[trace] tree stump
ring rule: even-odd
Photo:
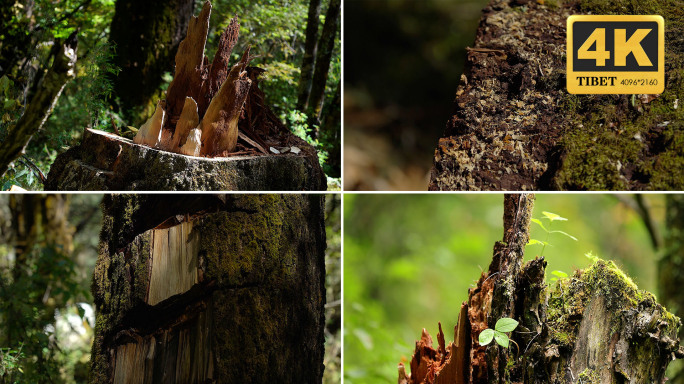
[[[533,196],[524,195],[505,195],[504,238],[495,244],[493,259],[488,270],[482,274],[476,287],[469,290],[469,299],[462,304],[458,323],[454,329],[454,341],[447,345],[440,323],[437,349],[433,348],[431,336],[424,329],[410,364],[411,374],[407,374],[403,365],[399,365],[399,384],[466,383],[475,384],[504,383],[543,384],[556,383],[610,384],[619,383],[666,383],[665,371],[670,361],[684,356],[684,348],[680,347],[677,333],[682,322],[658,303],[653,295],[639,289],[613,262],[597,259],[590,268],[558,281],[553,287],[547,287],[545,280],[546,262],[541,257],[523,264],[524,247],[527,242]],[[479,334],[486,328],[494,329],[497,321],[505,316],[519,321],[517,329],[511,333],[511,348],[504,348],[494,343],[484,346],[479,344]]]
[[[455,110],[435,151],[429,190],[681,190],[684,186],[684,110],[681,106],[684,89],[684,45],[679,42],[684,31],[680,2],[577,0],[568,1],[546,0],[492,0],[484,10],[473,48],[468,48],[466,67],[456,94]],[[662,15],[666,21],[666,89],[661,95],[569,95],[566,90],[566,19],[571,14],[613,14]]]
[[[175,59],[176,64],[174,77],[167,90],[166,99],[158,101],[154,113],[137,131],[132,143],[124,138],[90,129],[86,130],[81,144],[57,158],[48,177],[46,189],[69,190],[325,190],[327,184],[314,148],[292,134],[267,105],[264,93],[259,88],[260,75],[265,71],[261,68],[249,66],[252,57],[248,46],[239,61],[230,67],[229,62],[232,51],[238,40],[239,26],[237,16],[232,19],[221,36],[216,54],[211,63],[204,53],[212,5],[206,0],[199,15],[190,19],[186,36],[180,44]]]
[[[204,195],[190,196],[168,195],[106,195],[103,205],[104,216],[99,255],[95,270],[92,289],[97,307],[96,333],[92,351],[91,383],[238,383],[321,383],[323,369],[324,340],[325,268],[324,260],[325,240],[323,195]]]
[[[190,156],[164,151],[133,143],[130,139],[97,130],[87,129],[79,146],[74,147],[57,157],[47,177],[46,190],[114,190],[167,191],[175,190],[256,191],[269,191],[326,190],[326,178],[320,167],[315,150],[299,138],[291,137],[291,144],[303,150],[299,154],[289,153],[281,154],[207,158]]]

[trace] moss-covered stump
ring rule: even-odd
[[[72,148],[57,157],[47,177],[46,190],[101,190],[124,191],[128,190],[151,191],[191,190],[240,191],[281,191],[326,190],[327,186],[325,176],[320,167],[315,149],[297,137],[292,136],[290,145],[302,150],[297,154],[292,153],[208,158],[189,156],[160,150],[137,144],[126,138],[94,129],[87,129],[80,145]]]
[[[533,197],[524,194],[505,196],[504,239],[495,245],[493,259],[487,271],[482,273],[476,287],[469,289],[469,299],[462,304],[458,323],[454,329],[454,341],[447,343],[440,323],[437,348],[425,330],[418,341],[410,364],[411,372],[407,373],[403,363],[399,365],[399,384],[438,384],[445,383],[474,384],[511,383],[534,384],[638,384],[666,383],[665,371],[672,360],[684,357],[684,350],[677,335],[681,321],[656,301],[652,294],[640,290],[613,262],[596,259],[591,267],[548,286],[545,279],[546,261],[541,257],[523,264],[524,246],[527,242]],[[486,329],[493,329],[500,318],[512,318],[518,321],[517,329],[509,333],[512,342],[507,349],[493,342],[485,346],[479,344],[480,333]]]
[[[682,0],[611,1],[601,0],[492,0],[484,10],[473,48],[468,50],[466,69],[456,93],[455,110],[436,149],[429,190],[681,190],[684,186],[684,94],[684,17]],[[569,95],[566,90],[566,19],[570,14],[659,14],[665,18],[666,86],[662,95]]]
[[[96,331],[92,352],[91,383],[321,383],[323,371],[324,338],[325,270],[324,260],[325,240],[323,195],[204,195],[194,196],[172,195],[115,195],[105,197],[99,257],[96,266],[92,289],[97,307]]]

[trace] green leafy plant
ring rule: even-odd
[[[578,239],[571,235],[563,231],[557,230],[551,230],[551,225],[552,227],[554,221],[567,221],[567,219],[560,216],[554,213],[544,211],[541,213],[545,216],[542,218],[548,220],[548,228],[544,225],[540,219],[532,218],[531,221],[535,223],[541,227],[545,231],[547,235],[545,240],[541,241],[536,239],[530,239],[527,245],[533,245],[538,244],[542,245],[542,250],[539,256],[542,256],[546,246],[551,244],[548,242],[550,234],[554,233],[558,233],[567,236],[573,240],[577,241]]]
[[[509,348],[509,341],[510,341],[517,345],[514,341],[509,339],[508,332],[511,332],[518,326],[519,322],[511,318],[500,318],[495,325],[495,329],[491,329],[487,328],[480,333],[478,339],[480,345],[484,346],[489,344],[493,340],[502,347]]]
[[[556,277],[551,278],[550,281],[553,282],[563,279],[568,277],[568,274],[562,271],[558,270],[555,270],[550,273]]]
[[[12,374],[15,370],[23,374],[23,370],[21,367],[19,362],[24,356],[22,351],[23,345],[20,345],[19,350],[14,350],[10,348],[0,348],[0,377],[4,377],[6,375]]]

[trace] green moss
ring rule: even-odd
[[[632,95],[572,95],[565,93],[562,98],[561,107],[566,114],[568,123],[568,132],[560,142],[565,154],[555,179],[557,188],[564,189],[612,190],[627,189],[676,190],[684,188],[684,155],[684,105],[675,109],[675,101],[684,104],[684,56],[676,44],[666,44],[666,90],[655,100],[644,102],[637,96],[633,100]],[[673,41],[684,32],[684,12],[679,1],[648,0],[644,1],[620,0],[615,1],[595,0],[580,0],[579,7],[582,13],[605,14],[659,14],[665,18],[666,41]]]
[[[602,297],[605,301],[607,307],[611,313],[619,314],[628,309],[643,306],[655,307],[657,305],[655,297],[649,292],[639,290],[633,280],[628,276],[611,261],[605,261],[599,259],[589,268],[583,271],[578,271],[570,278],[559,281],[554,290],[549,294],[548,321],[552,340],[560,346],[568,348],[573,347],[584,310],[593,297]],[[668,323],[668,327],[677,327],[680,319],[663,309],[661,315]],[[619,329],[620,316],[612,316],[611,321],[611,329]]]
[[[584,384],[599,384],[601,383],[599,374],[597,371],[587,368],[581,372],[578,377],[578,382]]]

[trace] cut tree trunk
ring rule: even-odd
[[[323,195],[115,195],[105,197],[100,249],[93,280],[93,293],[97,307],[96,333],[92,351],[91,383],[274,383],[320,383],[323,371],[324,337],[325,271],[324,256],[325,244]]]
[[[466,67],[457,90],[453,114],[435,151],[429,190],[552,190],[561,189],[596,190],[681,190],[684,186],[684,135],[681,96],[684,91],[684,43],[666,44],[666,89],[662,95],[569,95],[566,90],[566,19],[573,14],[660,14],[666,19],[665,42],[680,41],[684,30],[681,1],[651,2],[574,0],[570,1],[492,0],[484,10],[473,48],[468,48]]]
[[[207,158],[182,155],[133,144],[131,140],[105,132],[87,129],[80,144],[57,157],[50,170],[45,187],[46,190],[97,190],[180,191],[206,190],[223,191],[282,191],[323,190],[327,188],[325,176],[321,170],[315,150],[297,137],[291,138],[291,145],[302,149],[300,154],[289,153],[267,156],[254,155],[217,158]]]
[[[529,239],[529,227],[534,195],[505,195],[504,202],[504,240],[495,244],[493,258],[488,270],[482,274],[476,287],[469,290],[469,299],[461,305],[461,313],[454,332],[454,341],[447,345],[440,323],[437,349],[433,348],[431,336],[424,329],[410,364],[411,374],[406,374],[403,364],[399,365],[399,384],[465,383],[476,384],[501,383],[547,384],[552,383],[584,383],[603,384],[626,383],[666,383],[665,371],[670,361],[684,356],[677,334],[681,321],[657,303],[652,294],[641,290],[611,261],[596,260],[591,267],[560,280],[549,288],[545,281],[546,262],[541,257],[523,264],[524,248]],[[486,329],[493,329],[500,318],[513,318],[520,323],[509,337],[516,343],[505,349],[494,342],[486,346],[479,345],[479,334]]]

